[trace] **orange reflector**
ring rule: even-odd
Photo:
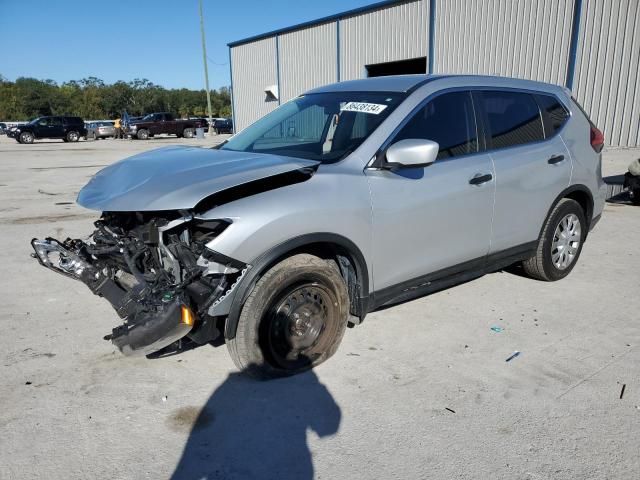
[[[181,307],[181,323],[186,325],[193,326],[195,322],[195,317],[191,309],[183,305]]]

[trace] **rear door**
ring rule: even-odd
[[[542,113],[535,95],[529,92],[512,90],[496,90],[474,92],[477,110],[482,112],[486,129],[487,148],[493,160],[496,174],[496,192],[490,253],[496,253],[509,249],[528,248],[530,243],[537,240],[543,223],[554,200],[570,184],[571,170],[571,159],[562,139],[550,125],[545,126]]]
[[[65,135],[65,127],[63,123],[63,117],[51,117],[50,122],[49,134],[49,138],[63,138]]]

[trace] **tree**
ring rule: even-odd
[[[117,118],[125,109],[130,114],[136,116],[156,111],[168,111],[183,117],[206,115],[206,90],[166,89],[146,79],[137,78],[129,82],[119,81],[112,84],[105,84],[100,78],[92,77],[65,82],[59,85],[52,80],[42,80],[21,77],[12,82],[0,75],[0,120],[11,121],[27,120],[42,115],[69,115],[80,116],[88,120],[95,119]],[[231,116],[230,92],[228,88],[223,87],[211,92],[213,115],[220,117]]]

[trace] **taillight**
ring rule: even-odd
[[[590,128],[590,142],[592,147],[596,153],[600,153],[603,150],[605,138],[603,133],[596,127],[592,124]]]

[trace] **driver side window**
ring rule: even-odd
[[[441,94],[429,101],[426,105],[416,112],[412,118],[403,126],[394,139],[394,143],[400,140],[409,139],[423,139],[435,141],[439,144],[439,151],[437,159],[448,158],[474,153],[478,151],[478,138],[471,94],[468,90]]]

